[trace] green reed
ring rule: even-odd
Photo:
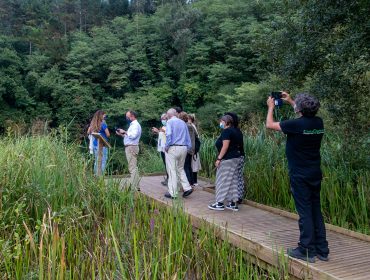
[[[322,183],[321,199],[322,207],[326,222],[368,234],[370,233],[370,173],[368,168],[355,168],[350,162],[356,162],[356,153],[343,152],[343,145],[338,135],[329,135],[324,138],[321,150],[322,156],[322,166],[324,177]],[[244,173],[247,190],[245,198],[261,203],[285,209],[291,211],[295,211],[294,202],[290,193],[289,181],[286,156],[285,155],[285,137],[280,133],[268,132],[262,128],[257,133],[251,134],[245,133],[244,142],[246,157]],[[214,146],[214,139],[208,138],[202,140],[201,152],[202,174],[213,179],[215,175],[214,161],[217,155]],[[346,147],[348,151],[351,147]],[[365,149],[362,153],[366,153]]]
[[[0,279],[269,279],[278,279],[287,277],[286,269],[282,272],[262,270],[251,264],[247,255],[218,238],[217,230],[204,225],[195,231],[190,220],[183,212],[181,203],[172,208],[161,207],[146,197],[121,188],[120,182],[112,178],[104,179],[94,178],[91,174],[90,159],[82,156],[76,145],[67,143],[59,137],[49,136],[40,137],[6,138],[0,139],[0,162],[2,169],[0,176]]]

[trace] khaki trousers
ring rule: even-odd
[[[125,148],[125,152],[128,163],[128,167],[130,175],[129,185],[133,187],[133,188],[137,189],[140,181],[138,168],[137,164],[137,160],[139,152],[139,146],[126,146]]]
[[[174,197],[178,197],[178,183],[181,183],[182,186],[185,192],[191,189],[191,187],[186,176],[184,169],[184,165],[187,153],[187,146],[171,146],[165,156],[168,175],[168,185],[169,193]]]

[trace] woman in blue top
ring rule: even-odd
[[[104,111],[100,110],[98,110],[94,115],[91,121],[90,125],[88,129],[88,133],[89,135],[93,133],[99,133],[107,140],[110,135],[107,125],[105,121],[106,115]],[[93,145],[93,149],[95,157],[94,170],[95,175],[98,175],[98,143],[97,139],[94,139]],[[105,169],[108,154],[108,150],[107,147],[103,147],[103,151],[101,169],[101,173],[99,174],[103,174]]]

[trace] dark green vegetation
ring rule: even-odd
[[[252,115],[263,113],[265,96],[272,90],[285,89],[295,92],[303,90],[312,92],[321,98],[328,116],[336,127],[348,135],[364,136],[370,120],[366,104],[366,95],[369,90],[369,6],[367,0],[347,1],[310,0],[306,1],[270,1],[210,0],[188,1],[159,0],[113,1],[87,0],[42,1],[36,0],[3,0],[0,5],[1,16],[0,27],[0,102],[1,110],[0,125],[3,129],[8,121],[24,121],[28,123],[36,119],[49,120],[53,127],[73,121],[72,130],[78,137],[94,111],[99,108],[107,110],[110,116],[108,123],[112,128],[120,122],[119,116],[128,108],[135,108],[141,115],[141,120],[149,123],[157,118],[163,110],[171,105],[181,105],[187,112],[198,112],[204,129],[214,127],[216,115],[228,110],[233,110],[241,114],[244,121],[249,121]],[[363,138],[353,137],[357,143],[363,143]]]
[[[129,191],[122,191],[118,182],[111,179],[105,181],[92,178],[87,162],[78,151],[75,145],[68,144],[62,139],[51,136],[38,137],[4,138],[0,140],[0,162],[2,169],[0,176],[0,271],[1,279],[187,279],[240,279],[282,279],[287,277],[286,270],[263,271],[251,264],[248,258],[241,250],[231,247],[228,242],[217,239],[215,229],[204,226],[197,230],[193,229],[191,222],[184,214],[180,206],[173,208],[163,208],[142,196],[137,196]]]

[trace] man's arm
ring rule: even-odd
[[[267,101],[268,110],[266,120],[266,128],[278,131],[281,131],[280,122],[275,122],[273,116],[273,111],[275,106],[274,99],[271,97],[269,97]]]
[[[282,100],[287,101],[285,102],[289,103],[293,108],[295,104],[295,102],[290,96],[287,92],[283,91],[282,94]]]
[[[172,131],[171,124],[168,120],[166,127],[166,138],[165,151],[167,152],[169,148],[172,143]]]

